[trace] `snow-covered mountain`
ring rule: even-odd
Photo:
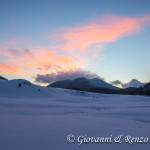
[[[13,98],[20,97],[43,97],[52,96],[53,92],[50,93],[48,88],[46,87],[41,86],[33,84],[26,80],[22,79],[15,79],[13,80],[1,80],[0,83],[0,97],[15,97]]]
[[[24,97],[53,97],[57,93],[57,89],[52,87],[65,88],[59,91],[63,91],[66,89],[71,89],[85,91],[95,92],[109,94],[117,94],[136,95],[150,95],[150,83],[147,84],[138,88],[132,87],[123,89],[119,89],[111,85],[106,83],[105,81],[96,78],[94,79],[78,78],[74,80],[65,80],[56,82],[51,85],[48,86],[50,87],[36,85],[29,82],[29,81],[22,79],[8,80],[4,80],[0,79],[0,97]]]
[[[0,80],[7,80],[7,79],[1,76],[0,75]]]
[[[135,79],[133,79],[127,83],[123,84],[122,86],[123,88],[136,87],[137,88],[144,85],[146,83],[141,83],[141,82]]]
[[[94,88],[101,87],[110,89],[114,89],[116,90],[120,88],[115,87],[101,79],[96,78],[92,79],[88,79],[83,77],[79,78],[77,78],[73,80],[67,80],[57,81],[49,85],[48,87],[64,88],[71,89],[73,89],[87,91]]]

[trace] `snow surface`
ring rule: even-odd
[[[112,135],[114,137],[121,135],[125,136],[130,135],[134,137],[148,137],[150,141],[150,97],[144,96],[117,95],[82,92],[73,90],[59,89],[44,87],[33,85],[24,84],[25,80],[13,80],[9,81],[0,82],[0,150],[93,150],[142,150],[150,150],[150,142],[146,143],[135,143],[131,145],[124,142],[122,144],[110,143],[96,143],[98,144],[87,143],[79,147],[77,141],[71,144],[66,141],[67,135],[72,134],[77,137],[81,135],[86,135],[89,137],[108,137]],[[23,87],[17,87],[20,82]]]

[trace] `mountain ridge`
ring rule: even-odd
[[[62,88],[71,89],[76,89],[85,91],[89,91],[89,90],[94,88],[101,87],[111,89],[119,90],[120,88],[114,86],[108,83],[101,79],[96,78],[90,79],[88,79],[84,77],[79,77],[81,78],[77,78],[73,80],[63,80],[54,82],[47,86],[50,87]]]
[[[0,79],[3,80],[9,80],[5,78],[3,78],[5,77],[0,76]]]
[[[27,97],[31,97],[29,96],[36,97],[47,96],[51,95],[52,97],[53,93],[55,96],[55,89],[50,87],[53,87],[51,86],[47,87],[45,86],[41,86],[33,84],[27,80],[21,79],[16,79],[12,80],[4,80],[0,82],[0,96],[2,97],[7,95],[9,97],[23,97],[21,96]],[[85,82],[89,81],[93,81],[94,80],[90,80],[81,78],[79,79],[74,80],[74,82],[81,80],[80,84],[75,84],[78,86],[68,88],[67,85],[68,84],[69,85],[72,80],[65,80],[61,81],[67,86],[64,89],[69,89],[88,92],[93,92],[107,94],[111,94],[130,95],[146,95],[150,96],[150,82],[138,88],[132,87],[131,87],[124,89],[115,89],[103,87],[95,87],[88,90],[89,89],[82,89],[82,84]],[[59,82],[57,83],[61,84],[59,86],[63,83]],[[94,79],[95,82],[98,79]],[[91,83],[89,82],[88,82],[87,85]],[[52,91],[54,92],[49,92]],[[67,84],[65,84],[66,82]],[[103,81],[102,82],[103,84]],[[105,84],[105,81],[104,82]],[[50,88],[52,89],[49,89]]]
[[[136,87],[137,88],[144,85],[145,84],[136,79],[132,79],[132,80],[122,85],[123,88]]]
[[[117,87],[113,86],[110,84],[101,79],[96,78],[90,79],[86,79],[88,78],[80,77],[82,78],[77,78],[73,80],[64,80],[53,82],[52,84],[48,85],[48,87],[61,88],[77,90],[82,91],[94,92],[98,93],[111,94],[131,95],[150,95],[150,82],[146,84],[139,87],[130,87],[122,89]]]

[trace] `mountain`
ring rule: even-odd
[[[78,78],[74,80],[68,80],[58,81],[51,84],[47,87],[56,87],[70,89],[85,91],[92,92],[108,94],[113,94],[132,95],[146,95],[150,96],[150,82],[138,88],[133,87],[122,89],[117,88],[111,85],[100,79],[94,78],[95,79]],[[0,79],[0,97],[24,97],[45,97],[49,96],[51,97],[55,95],[56,95],[57,89],[53,88],[49,88],[33,84],[26,80],[20,79],[10,80]],[[64,89],[60,89],[58,90],[62,90]]]
[[[146,84],[140,87],[139,87],[137,91],[139,95],[146,95],[150,96],[150,82]]]
[[[127,88],[118,90],[105,88],[101,88],[101,87],[90,89],[89,92],[103,93],[106,94],[116,94],[131,95],[145,95],[150,96],[150,82],[138,88],[132,87]]]
[[[135,79],[132,79],[131,81],[127,83],[122,85],[123,88],[136,87],[137,88],[144,85],[144,83],[142,83],[139,81]]]
[[[56,96],[57,95],[58,97],[58,93],[57,93],[59,90],[59,96],[62,96],[64,92],[63,93],[64,89],[48,88],[47,86],[43,86],[37,85],[32,83],[27,80],[21,79],[16,79],[12,80],[1,80],[0,83],[0,97],[3,98],[14,98],[12,99],[19,98],[23,99],[26,98],[36,98],[35,100],[46,97],[51,97],[51,98]]]
[[[123,89],[122,92],[121,90],[122,94],[136,95],[149,95],[150,97],[150,82],[146,84],[137,88],[129,87],[131,88]]]
[[[90,89],[89,92],[93,92],[107,94],[121,94],[120,90],[112,89],[100,87],[98,87],[96,88]]]
[[[3,78],[5,77],[0,76],[0,79],[3,80],[9,80],[5,78]]]
[[[106,88],[111,89],[118,90],[120,89],[106,82],[101,79],[96,78],[92,79],[88,79],[83,77],[79,78],[77,78],[73,80],[67,80],[57,81],[47,86],[50,87],[61,88],[72,89],[84,91],[89,91],[91,89],[100,87],[102,88]]]

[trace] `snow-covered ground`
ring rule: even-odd
[[[0,150],[93,150],[142,150],[150,150],[150,141],[143,143],[134,143],[132,144],[126,143],[124,138],[128,135],[132,137],[142,137],[150,139],[150,97],[144,96],[114,95],[83,92],[71,90],[50,88],[26,84],[24,80],[14,80],[10,81],[0,81]],[[83,143],[79,146],[78,136],[82,136],[86,137],[112,137],[112,143]],[[72,133],[75,137],[75,142],[71,144],[67,142],[67,136]],[[113,142],[114,138],[120,135],[123,135],[121,144]],[[21,83],[22,87],[18,87],[19,83]]]

